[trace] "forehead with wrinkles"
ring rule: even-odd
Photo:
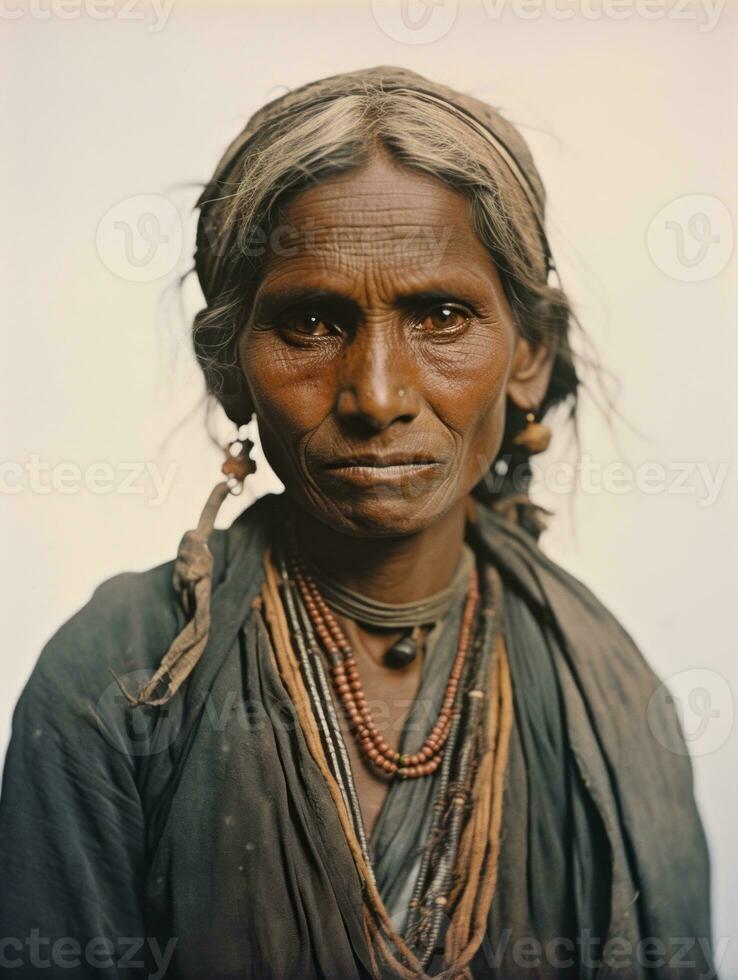
[[[474,231],[469,202],[465,197],[436,178],[401,167],[382,154],[376,156],[361,170],[329,178],[297,195],[282,212],[280,219],[270,233],[262,284],[299,276],[308,271],[334,272],[339,276],[378,272],[404,274],[426,274],[445,270],[488,275],[493,272],[491,258]]]

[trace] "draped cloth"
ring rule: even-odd
[[[578,777],[565,741],[563,712],[550,651],[532,613],[518,594],[508,591],[505,597],[506,646],[515,695],[515,740],[519,743],[514,779],[524,772],[528,801],[527,858],[522,899],[528,907],[531,934],[548,943],[556,937],[568,938],[573,945],[576,936],[591,925],[590,918],[606,911],[609,870],[607,846],[595,810],[589,807],[585,788]],[[420,851],[428,831],[436,788],[434,778],[393,783],[369,841],[378,888],[396,929],[403,930],[420,860]],[[463,607],[463,596],[429,637],[420,686],[402,731],[399,751],[406,753],[417,751],[440,708],[456,648]],[[605,924],[600,917],[591,934],[600,936]]]
[[[268,495],[210,538],[214,561],[211,632],[204,654],[176,696],[161,708],[127,708],[111,671],[135,687],[149,676],[186,619],[172,586],[173,561],[144,572],[120,574],[105,582],[46,645],[16,706],[0,801],[0,933],[5,961],[18,977],[168,977],[186,980],[252,978],[369,978],[373,968],[362,925],[362,890],[336,807],[310,752],[276,665],[257,599],[263,583],[263,556],[275,528],[285,525],[287,498]],[[670,980],[715,976],[711,949],[708,852],[693,796],[691,768],[673,706],[629,636],[586,588],[545,557],[531,537],[481,506],[467,536],[480,561],[494,562],[503,581],[506,642],[513,685],[515,714],[506,781],[499,874],[486,934],[471,966],[474,977],[613,977]],[[423,816],[405,790],[391,790],[372,837],[375,867],[387,905],[401,916],[404,875]]]

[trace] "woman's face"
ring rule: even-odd
[[[486,472],[498,452],[503,434],[506,394],[524,409],[538,404],[545,390],[550,364],[545,351],[533,349],[518,336],[495,266],[473,230],[468,200],[441,181],[403,168],[380,150],[363,169],[324,181],[296,195],[274,230],[250,317],[240,336],[239,355],[267,459],[295,501],[317,519],[345,533],[364,536],[413,534],[430,526],[459,504]]]

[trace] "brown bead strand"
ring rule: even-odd
[[[335,643],[341,648],[346,658],[344,667],[340,665],[332,672],[337,684],[337,692],[345,702],[350,700],[351,694],[356,692],[360,718],[356,719],[347,704],[350,716],[359,730],[359,738],[366,743],[366,755],[387,772],[395,772],[401,755],[390,748],[378,733],[374,735],[372,718],[357,697],[361,687],[348,643],[330,611],[312,582],[308,579],[306,586]],[[438,751],[447,737],[451,715],[443,711],[429,738],[429,748],[421,755],[422,750],[403,760],[403,768],[408,769],[423,766],[424,770],[416,775],[431,774],[441,760],[433,757],[433,748]],[[452,676],[448,696],[443,705],[450,710],[458,679]],[[381,756],[392,765],[392,769],[381,762]],[[411,778],[415,773],[402,773]],[[343,672],[346,662],[349,670]],[[345,689],[347,681],[349,690]]]
[[[477,570],[473,569],[460,630],[456,656],[449,678],[442,706],[435,724],[417,753],[403,755],[390,747],[377,728],[367,703],[350,644],[313,580],[295,554],[290,557],[290,569],[314,629],[330,660],[330,673],[335,692],[341,701],[352,728],[352,732],[362,754],[378,769],[391,776],[397,775],[401,778],[416,778],[432,774],[441,763],[452,720],[452,709],[464,663],[470,646],[472,622],[479,597]]]

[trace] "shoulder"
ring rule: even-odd
[[[76,706],[75,713],[87,711],[86,706],[97,703],[111,684],[115,684],[113,674],[124,677],[138,670],[152,668],[178,630],[179,616],[176,594],[172,584],[173,560],[142,571],[119,573],[100,583],[87,601],[57,629],[42,649],[18,702],[15,718],[24,712],[33,716],[49,711],[49,705],[61,713]]]
[[[473,526],[478,541],[497,566],[507,583],[527,598],[541,612],[575,615],[581,628],[592,622],[615,630],[626,640],[632,643],[629,634],[605,605],[586,585],[547,555],[541,548],[536,538],[507,518],[481,505],[477,510],[477,518]]]
[[[511,521],[480,506],[475,529],[479,541],[499,570],[507,588],[524,598],[534,618],[563,644],[580,674],[605,689],[618,690],[641,710],[662,683],[627,629],[595,594],[582,582],[545,554],[534,538]]]
[[[488,555],[496,563],[509,592],[523,600],[530,615],[563,653],[567,671],[572,671],[600,730],[614,728],[612,741],[632,742],[634,756],[646,746],[653,748],[656,743],[668,751],[660,752],[660,767],[664,770],[689,768],[689,761],[679,718],[671,694],[627,629],[589,588],[546,555],[540,548],[535,539],[508,520],[480,507],[476,529]]]

